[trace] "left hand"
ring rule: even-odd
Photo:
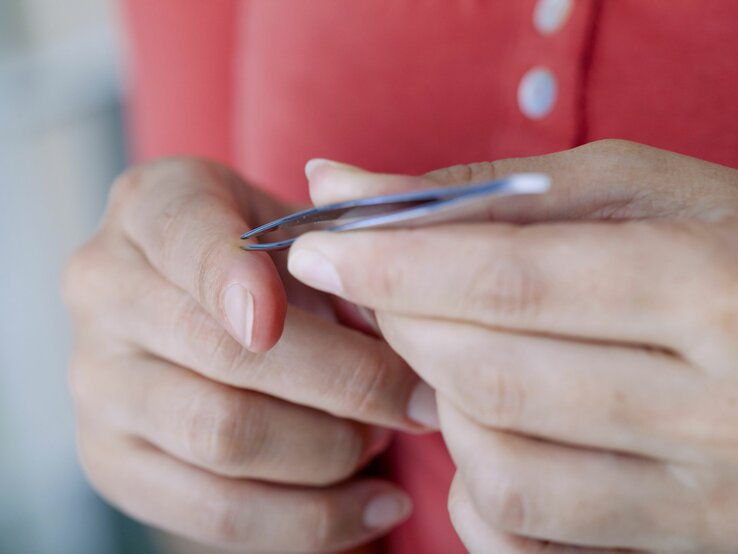
[[[611,552],[619,548],[642,552],[735,553],[738,543],[738,317],[738,171],[623,141],[604,141],[550,156],[457,167],[416,178],[373,174],[330,164],[313,164],[310,173],[314,198],[319,202],[462,181],[475,182],[518,171],[545,171],[553,176],[554,190],[541,198],[515,198],[500,203],[495,219],[511,223],[458,224],[414,230],[308,234],[296,242],[290,254],[290,272],[307,284],[375,310],[384,338],[437,392],[441,430],[458,469],[449,501],[452,518],[462,539],[471,552]]]

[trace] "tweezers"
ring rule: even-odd
[[[498,198],[511,196],[547,193],[550,187],[550,176],[539,173],[519,173],[496,180],[477,184],[439,188],[353,200],[301,211],[281,218],[248,231],[241,236],[242,240],[260,238],[272,232],[289,230],[294,236],[273,242],[250,243],[241,246],[245,251],[273,251],[287,249],[303,233],[316,230],[339,232],[364,229],[417,227],[443,223],[465,222],[489,220],[490,207]]]

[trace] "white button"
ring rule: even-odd
[[[534,12],[533,19],[534,25],[539,32],[544,35],[549,35],[554,33],[560,29],[567,21],[571,13],[573,6],[573,0],[539,0]]]
[[[541,119],[550,113],[555,103],[557,96],[557,83],[555,78],[550,70],[544,67],[534,67],[527,72],[521,80],[518,90],[518,103],[521,111],[527,116],[532,119]]]

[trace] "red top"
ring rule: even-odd
[[[630,139],[738,168],[738,32],[738,3],[734,0],[672,0],[666,3],[637,0],[574,0],[571,12],[555,10],[566,6],[569,0],[423,0],[208,0],[124,0],[131,39],[132,99],[130,114],[135,159],[174,154],[193,154],[215,158],[237,167],[253,182],[291,200],[308,197],[302,166],[311,157],[334,158],[374,170],[417,173],[457,163],[547,153],[606,137]],[[465,551],[452,531],[446,510],[446,495],[454,469],[439,437],[400,437],[392,449],[394,478],[415,498],[416,514],[391,538],[392,552],[452,553]],[[543,105],[539,119],[525,114]]]

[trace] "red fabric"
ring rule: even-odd
[[[423,0],[240,0],[124,0],[131,38],[132,98],[130,117],[135,158],[143,159],[173,154],[198,154],[235,164],[249,179],[276,194],[289,199],[307,198],[302,166],[310,157],[328,157],[383,171],[420,172],[457,163],[552,152],[604,137],[627,138],[738,168],[738,32],[738,3],[733,0],[677,0],[658,2],[635,0],[579,0],[564,27],[548,37],[538,33],[531,22],[535,1]],[[416,499],[416,515],[390,538],[391,552],[452,554],[465,551],[453,532],[446,511],[446,494],[454,469],[439,438],[399,438],[392,452],[394,476]],[[530,120],[517,108],[517,86],[523,74],[534,65],[550,67],[558,82],[558,99],[551,113],[539,121]]]
[[[233,147],[232,137],[234,86],[235,23],[241,1],[235,0],[123,0],[128,33],[127,40],[132,83],[132,109],[128,111],[134,157],[139,160],[164,155],[191,153],[228,162],[232,161]]]

